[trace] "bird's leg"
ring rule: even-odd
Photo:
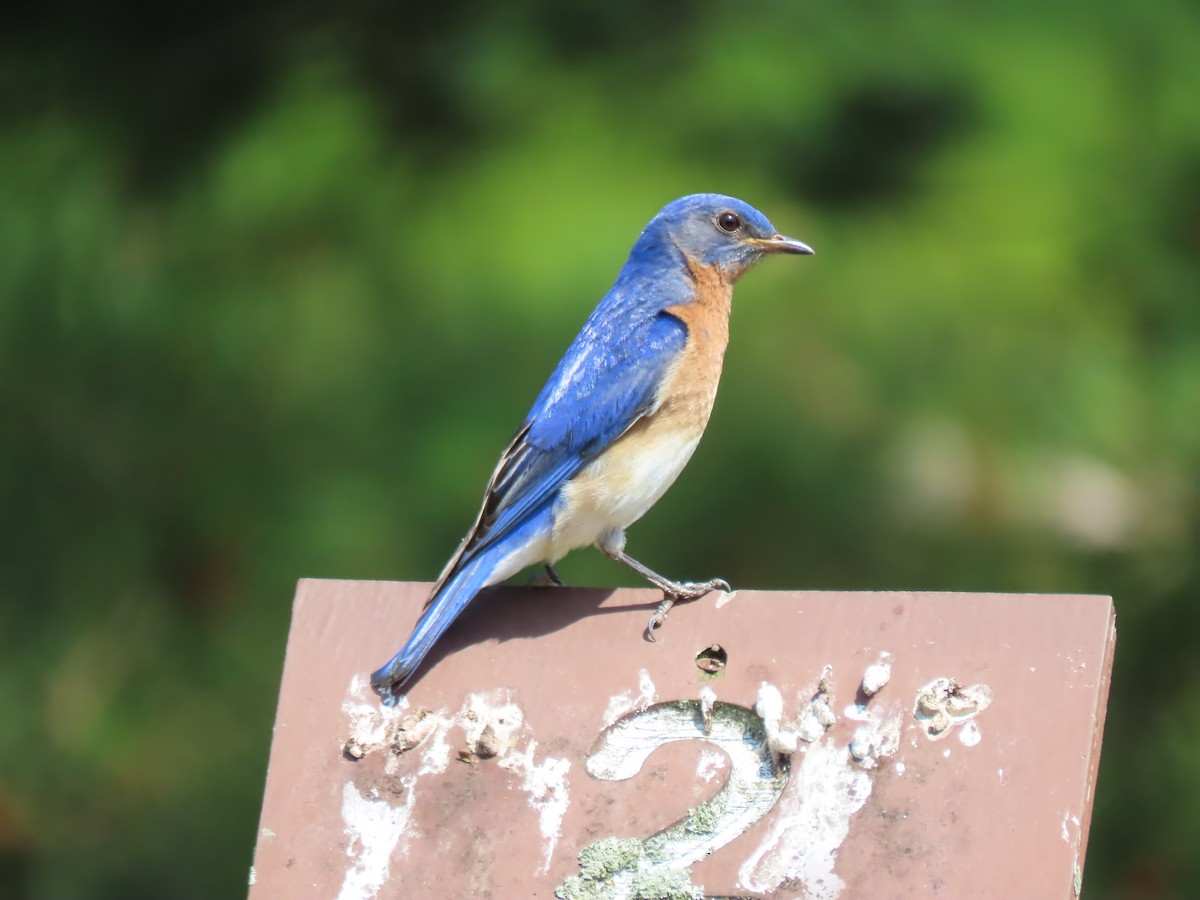
[[[705,582],[674,582],[657,573],[631,557],[620,546],[613,546],[614,542],[601,542],[598,546],[611,559],[625,565],[640,575],[662,591],[664,597],[649,621],[645,635],[648,640],[654,641],[653,632],[664,623],[670,610],[676,602],[697,599],[714,590],[731,591],[730,585],[724,579],[715,579]]]
[[[536,586],[566,587],[565,583],[558,574],[551,563],[545,563],[543,571],[538,573],[532,578],[530,583]]]

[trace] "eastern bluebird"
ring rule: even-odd
[[[610,291],[604,296],[562,358],[493,472],[477,520],[439,577],[421,617],[404,647],[370,678],[373,687],[389,705],[440,636],[482,588],[502,581],[531,565],[543,563],[551,580],[561,584],[552,565],[573,549],[590,544],[643,576],[663,592],[664,602],[650,622],[648,633],[661,623],[672,601],[695,598],[728,584],[719,579],[699,583],[670,581],[625,554],[625,529],[644,515],[676,479],[695,449],[711,414],[722,369],[734,283],[767,253],[813,254],[805,243],[781,236],[762,213],[737,199],[712,193],[682,197],[663,208],[643,230]]]

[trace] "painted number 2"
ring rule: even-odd
[[[603,732],[586,761],[587,772],[599,779],[617,781],[634,777],[654,750],[670,742],[697,739],[717,746],[729,756],[730,768],[726,782],[712,798],[690,810],[687,815],[647,839],[606,837],[591,844],[580,853],[580,874],[567,879],[555,890],[559,900],[637,900],[644,897],[669,897],[703,898],[703,892],[690,881],[690,867],[745,832],[774,806],[789,780],[788,760],[777,757],[767,746],[763,722],[755,711],[735,704],[716,702],[707,708],[698,701],[677,701],[654,705],[621,718]]]

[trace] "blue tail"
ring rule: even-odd
[[[398,699],[397,690],[410,678],[439,638],[485,585],[495,570],[495,553],[485,552],[472,559],[447,580],[432,598],[405,645],[386,664],[371,675],[371,687],[381,696],[384,706],[394,706]]]

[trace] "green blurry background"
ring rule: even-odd
[[[104,4],[51,0],[0,14],[0,410],[0,895],[7,898],[228,898],[245,893],[293,585],[298,576],[430,580],[468,526],[496,456],[649,217],[678,194],[712,190],[743,196],[819,255],[761,266],[739,288],[721,397],[707,439],[674,490],[631,534],[637,555],[668,574],[725,577],[738,586],[1102,592],[1117,597],[1120,640],[1084,897],[1200,897],[1200,15],[1184,0],[1040,4],[725,2],[296,3]],[[629,573],[585,551],[561,567],[574,584],[636,584]]]

